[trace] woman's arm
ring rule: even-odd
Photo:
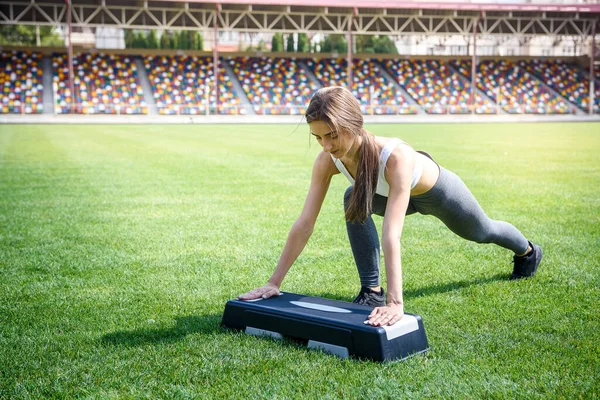
[[[266,285],[239,296],[238,298],[242,300],[249,300],[262,297],[266,298],[279,294],[279,288],[285,276],[306,245],[313,231],[315,224],[333,175],[339,172],[335,166],[329,154],[322,151],[317,157],[313,167],[310,187],[307,196],[303,209],[299,217],[292,226],[285,245],[274,272]]]
[[[413,169],[415,162],[414,150],[405,146],[398,146],[387,161],[385,176],[390,188],[384,218],[382,230],[382,245],[384,256],[387,280],[387,306],[375,308],[369,317],[369,324],[377,326],[395,323],[403,317],[403,310],[401,252],[400,240],[407,208],[409,203]]]

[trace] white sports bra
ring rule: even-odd
[[[389,185],[385,178],[385,168],[388,158],[396,147],[401,144],[409,145],[407,143],[397,138],[393,138],[385,145],[380,154],[379,177],[377,185],[376,193],[387,198],[389,194]],[[420,179],[423,171],[423,165],[421,160],[417,157],[412,175],[411,190],[416,186]],[[354,179],[348,171],[341,160],[336,158],[331,155],[331,157],[339,171],[346,176],[353,186],[354,184]]]

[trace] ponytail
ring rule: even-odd
[[[379,155],[375,144],[374,137],[363,129],[361,129],[362,142],[359,157],[359,162],[355,182],[345,215],[346,220],[350,222],[358,222],[362,223],[372,214],[372,208],[373,198],[376,192],[379,172]]]

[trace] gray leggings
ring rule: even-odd
[[[427,192],[419,195],[411,196],[406,215],[417,213],[434,216],[441,220],[451,231],[465,239],[480,243],[493,243],[511,250],[517,254],[525,253],[529,245],[528,240],[511,224],[501,221],[492,220],[487,216],[470,191],[459,177],[452,172],[440,166],[440,176],[435,185]],[[347,222],[347,230],[352,250],[358,270],[362,286],[372,287],[380,285],[380,245],[377,231],[373,219],[369,216],[364,223],[357,223]],[[380,216],[384,216],[387,198],[376,194],[373,201],[373,213]],[[344,198],[344,206],[346,210],[353,187],[351,186],[346,191]]]

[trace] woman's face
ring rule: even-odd
[[[354,137],[348,132],[344,130],[336,131],[324,122],[319,120],[309,123],[311,133],[322,147],[325,152],[329,153],[334,157],[339,159],[346,155],[351,148],[354,142]]]

